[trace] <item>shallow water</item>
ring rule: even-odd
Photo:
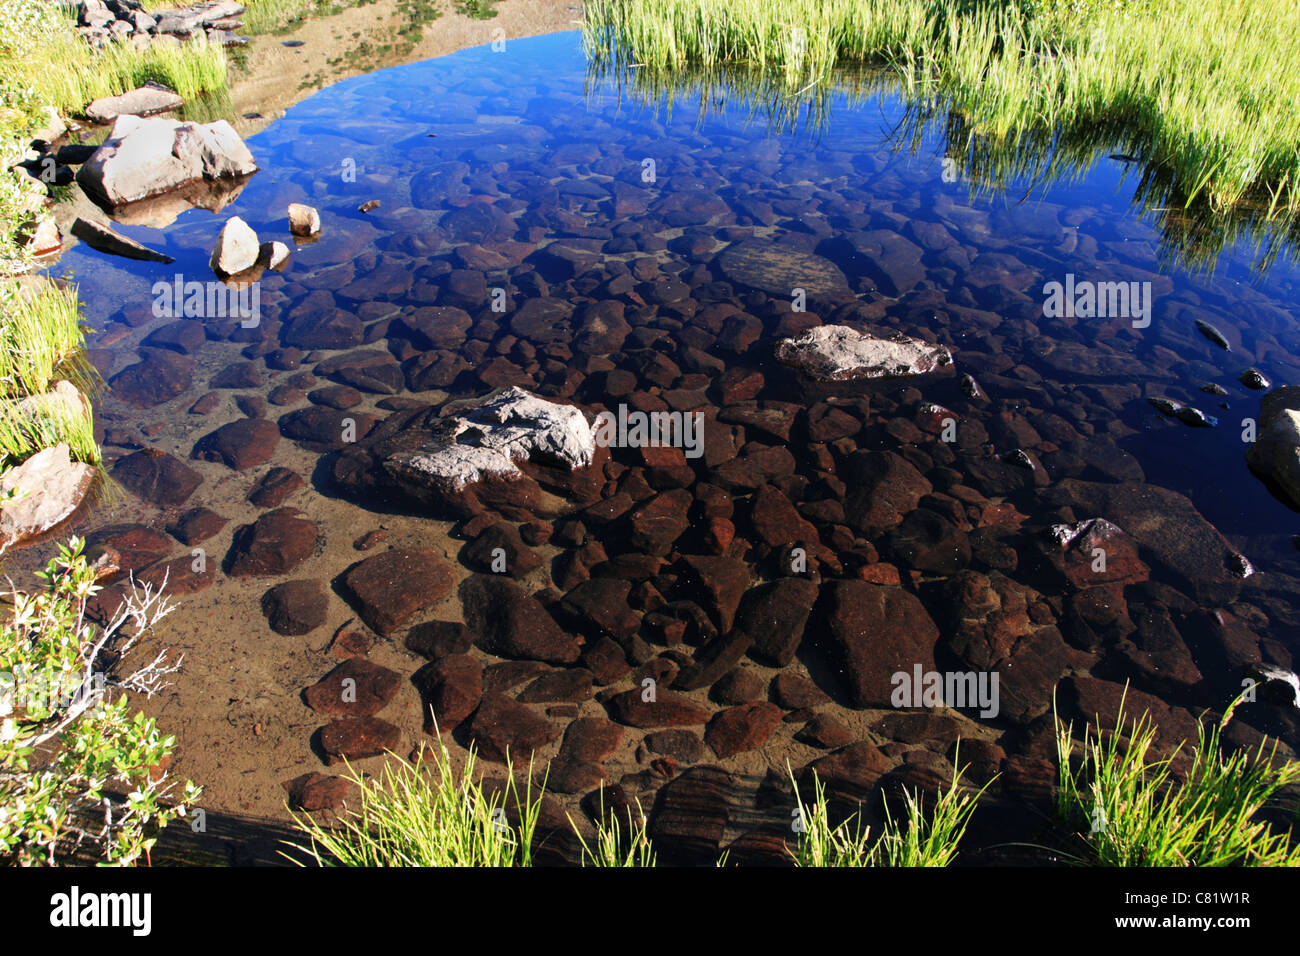
[[[1291,667],[1300,577],[1296,517],[1246,467],[1241,421],[1259,417],[1261,395],[1236,380],[1252,366],[1278,386],[1300,380],[1300,331],[1291,314],[1300,275],[1285,261],[1257,275],[1249,247],[1226,251],[1212,276],[1162,267],[1156,229],[1132,210],[1123,162],[1104,161],[1072,183],[1011,183],[1005,191],[973,200],[966,182],[950,181],[934,135],[912,154],[890,141],[905,112],[896,99],[836,105],[821,136],[771,136],[739,108],[701,117],[690,107],[656,115],[588,82],[577,34],[558,34],[472,50],[344,81],[307,99],[248,142],[261,169],[222,213],[187,212],[165,229],[122,228],[177,260],[171,267],[106,259],[80,246],[65,255],[97,334],[95,359],[110,380],[138,359],[135,349],[156,328],[154,282],[212,279],[207,260],[223,221],[239,214],[265,239],[287,241],[286,204],[314,204],[325,222],[321,241],[295,247],[286,272],[260,279],[261,325],[248,331],[209,317],[187,389],[148,408],[129,408],[110,394],[100,406],[109,457],[151,444],[186,458],[197,438],[238,416],[230,396],[264,396],[299,371],[268,368],[265,355],[286,342],[303,346],[303,370],[349,348],[389,349],[403,366],[398,395],[363,390],[353,410],[387,416],[397,397],[435,404],[510,383],[598,410],[620,405],[720,412],[738,448],[790,447],[795,467],[757,479],[727,469],[735,453],[711,444],[685,477],[621,448],[594,494],[637,498],[706,481],[732,492],[736,541],[728,551],[754,586],[784,574],[783,546],[750,513],[758,484],[776,486],[816,528],[824,549],[807,574],[822,587],[798,656],[782,668],[752,651],[736,665],[767,682],[780,672],[808,676],[832,701],[814,706],[880,748],[882,767],[845,773],[860,785],[941,780],[955,735],[983,741],[976,774],[1004,773],[990,802],[1032,801],[1050,746],[1051,687],[1065,679],[1080,717],[1126,680],[1185,715],[1224,706],[1251,658]],[[456,556],[447,513],[424,518],[415,502],[378,497],[372,482],[337,483],[339,436],[297,432],[244,472],[193,461],[205,484],[182,506],[127,510],[156,529],[199,502],[235,520],[204,545],[219,561],[237,525],[256,516],[243,497],[270,466],[297,470],[310,484],[286,500],[317,520],[324,539],[303,567],[247,582],[216,575],[200,600],[208,619],[224,601],[265,660],[242,676],[244,698],[281,653],[299,656],[269,697],[282,716],[271,780],[321,768],[302,729],[321,724],[293,695],[338,661],[323,650],[330,629],[348,616],[337,584],[326,624],[292,652],[256,612],[257,595],[283,578],[335,577],[361,557],[351,542],[384,514],[394,542]],[[794,738],[806,715],[779,723],[762,745],[720,758],[706,746],[691,763],[724,767],[732,782],[651,768],[640,729],[629,727],[604,763],[606,776],[649,804],[659,790],[660,835],[683,856],[788,819],[783,803],[748,785],[791,762],[797,769],[828,751]],[[950,374],[857,385],[812,384],[771,359],[775,340],[821,322],[845,321],[945,343],[988,398],[972,402]],[[1003,713],[894,722],[887,703],[855,688],[915,662],[944,671],[994,671],[1002,677]],[[710,553],[704,517],[697,506],[651,586],[632,576],[631,610],[644,614],[662,600],[696,600],[727,633],[727,598],[703,597],[681,556]],[[899,452],[929,484],[888,521],[856,518],[854,450]],[[1053,570],[1043,533],[1050,524],[1104,516],[1124,530],[1107,581]],[[1151,319],[1045,317],[1045,283],[1150,282]],[[860,658],[844,657],[838,643],[860,593],[831,598],[829,580],[891,580],[876,564],[896,565],[916,607],[869,621]],[[671,646],[645,622],[617,639],[634,665],[667,654],[686,667],[704,636]],[[474,322],[433,344],[401,321],[431,305],[462,308]],[[1244,710],[1236,743],[1264,730],[1297,745],[1293,711],[1262,703]],[[407,676],[421,661],[399,648],[407,624],[460,617],[455,596],[408,619],[379,659]],[[204,416],[187,412],[217,372],[249,357],[253,374]],[[637,543],[626,516],[605,524],[579,515],[611,559]],[[580,328],[591,302],[622,302],[627,334]],[[412,391],[424,350],[465,369],[436,388]],[[1149,397],[1169,397],[1218,418],[1218,427],[1193,428],[1160,414]],[[529,593],[561,584],[556,541],[535,548],[547,561],[521,581]],[[747,699],[743,679],[686,695],[712,712]],[[181,745],[197,752],[222,713],[183,699],[174,713],[201,712]],[[723,257],[729,246],[765,242],[772,276],[753,273]],[[762,372],[763,390],[723,403],[722,374],[736,368]],[[272,811],[281,797],[220,783],[214,800]],[[705,810],[702,836],[673,816],[684,806],[727,804],[725,837]],[[327,309],[340,309],[344,341],[311,337],[303,325]],[[564,625],[596,642],[603,626],[555,603],[545,600]],[[792,313],[783,282],[807,269],[808,313]],[[419,737],[415,691],[403,682],[400,726]],[[952,410],[958,440],[944,443],[931,402]],[[991,822],[988,840],[1017,833],[1014,812]],[[743,403],[757,398],[775,412],[776,435]],[[935,656],[908,657],[932,626],[939,634]],[[513,324],[529,299],[545,298],[544,318]],[[1196,330],[1197,319],[1213,324],[1232,345],[1227,352]],[[271,422],[310,405],[302,398],[264,411]],[[1243,581],[1228,567],[1235,550],[1256,570]],[[841,408],[850,425],[821,428],[828,406]],[[1027,450],[1034,470],[990,458]],[[573,713],[605,716],[603,702],[586,697]],[[631,383],[610,394],[611,370],[631,371]],[[193,640],[190,661],[202,671],[205,641]],[[206,766],[191,753],[180,770],[195,776]],[[492,311],[493,288],[505,289],[507,311]],[[572,717],[547,714],[557,734]]]

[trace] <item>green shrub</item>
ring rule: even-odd
[[[120,660],[171,608],[159,591],[136,590],[107,626],[100,629],[85,619],[85,603],[98,589],[77,538],[49,563],[42,577],[45,587],[33,593],[11,591],[6,616],[0,624],[0,656],[7,668],[0,676],[0,859],[23,865],[58,865],[94,857],[106,865],[131,865],[149,854],[159,829],[185,813],[200,793],[190,781],[182,785],[179,803],[168,804],[176,789],[166,771],[175,738],[161,734],[154,720],[130,710],[127,691],[153,695],[180,662],[167,662],[164,652],[142,667],[123,675]],[[108,669],[105,662],[110,655],[119,663]]]

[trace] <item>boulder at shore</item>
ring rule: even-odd
[[[0,496],[16,492],[16,497],[0,504],[0,553],[48,531],[69,517],[81,503],[93,482],[95,468],[90,465],[72,461],[67,443],[59,443],[32,456],[0,477]]]
[[[223,120],[202,124],[163,118],[145,118],[123,115],[115,121],[109,136],[79,170],[76,180],[83,188],[115,206],[136,202],[202,180],[212,181],[242,177],[255,172],[257,168],[251,153],[230,124]]]
[[[1282,493],[1284,503],[1300,510],[1300,386],[1284,386],[1276,389],[1264,397],[1256,441],[1248,446],[1246,457],[1252,470],[1269,480],[1276,491]]]
[[[778,361],[797,368],[818,381],[841,381],[909,376],[927,374],[952,365],[952,356],[947,347],[909,338],[897,332],[886,337],[859,332],[847,326],[828,325],[815,327],[796,337],[784,339],[777,343],[775,354]]]

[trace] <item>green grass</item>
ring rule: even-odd
[[[870,89],[893,88],[920,118],[940,124],[948,143],[947,155],[963,160],[967,170],[993,181],[1050,165],[1085,167],[1115,150],[1136,156],[1146,169],[1137,194],[1153,211],[1175,207],[1161,218],[1171,254],[1205,265],[1216,250],[1241,235],[1270,240],[1269,261],[1282,241],[1293,238],[1300,209],[1300,66],[1300,23],[1289,0],[1187,0],[1062,3],[974,2],[970,0],[790,0],[779,5],[752,0],[591,0],[585,5],[584,44],[596,74],[612,74],[655,97],[678,86],[701,93],[701,105],[726,94],[727,87],[787,120],[803,111],[816,113],[818,92],[844,84]],[[885,77],[858,77],[863,68],[884,67]],[[1185,208],[1196,210],[1188,222],[1178,212]]]
[[[392,754],[377,777],[368,779],[350,767],[345,775],[358,793],[357,810],[347,811],[336,827],[325,827],[305,815],[294,814],[295,825],[309,837],[309,845],[291,845],[318,866],[384,867],[443,866],[531,866],[532,842],[540,809],[542,790],[528,781],[521,792],[512,772],[501,795],[488,793],[474,778],[476,759],[471,751],[459,776],[455,771],[448,750],[440,744],[425,751],[431,755],[427,770]],[[513,826],[506,822],[506,805],[518,809],[519,825]]]
[[[1232,716],[1232,707],[1209,731],[1201,723],[1185,777],[1174,773],[1179,750],[1164,757],[1154,755],[1155,728],[1146,712],[1125,726],[1122,702],[1112,730],[1104,731],[1099,716],[1095,727],[1085,727],[1080,760],[1076,760],[1071,726],[1056,722],[1059,771],[1058,815],[1069,826],[1078,827],[1072,859],[1075,863],[1123,867],[1300,866],[1300,846],[1293,846],[1290,832],[1277,832],[1260,816],[1272,807],[1280,790],[1300,780],[1300,762],[1276,761],[1276,742],[1267,753],[1263,741],[1253,754],[1242,751],[1224,755],[1220,734]]]
[[[945,867],[954,861],[971,816],[988,785],[975,792],[961,787],[961,771],[954,769],[952,784],[936,796],[928,807],[918,792],[905,790],[901,816],[896,817],[886,801],[884,805],[885,821],[879,836],[873,840],[870,827],[865,825],[858,812],[834,826],[822,782],[814,773],[812,799],[806,803],[795,782],[798,819],[803,825],[793,855],[797,867]]]
[[[638,800],[636,815],[628,814],[626,820],[620,824],[620,813],[604,811],[604,791],[602,786],[599,798],[600,811],[595,824],[596,833],[591,844],[583,837],[570,816],[570,822],[578,836],[581,849],[581,861],[583,866],[618,868],[647,868],[656,866],[656,856],[647,834],[647,821]]]
[[[498,11],[493,6],[500,0],[458,0],[455,9],[459,13],[473,19],[484,20],[494,18],[498,15]]]
[[[57,380],[67,380],[84,395],[96,395],[101,382],[85,357],[79,304],[74,289],[42,283],[35,292],[24,291],[16,280],[0,280],[0,459],[11,465],[59,441],[68,442],[73,458],[96,465],[101,461],[93,430],[93,415],[84,404],[45,397]]]

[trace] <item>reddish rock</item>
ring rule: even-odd
[[[86,554],[92,559],[102,549],[111,549],[115,554],[114,562],[120,575],[137,572],[150,565],[167,557],[174,550],[174,544],[165,534],[140,524],[121,524],[100,528],[86,536]]]
[[[304,691],[305,703],[319,713],[333,716],[370,717],[382,710],[396,695],[400,688],[401,674],[359,657],[348,659],[338,665],[319,681]]]
[[[258,508],[278,508],[292,494],[305,485],[304,479],[292,470],[277,466],[266,473],[249,493],[248,500]]]
[[[830,714],[818,714],[808,721],[794,737],[800,742],[824,749],[832,749],[845,746],[853,741],[854,735],[842,721]]]
[[[448,733],[474,712],[483,696],[483,667],[475,658],[462,653],[448,655],[422,667],[413,675],[412,681],[421,693],[426,732],[435,733],[435,726],[440,733]]]
[[[373,637],[361,631],[351,630],[339,634],[331,644],[331,653],[336,657],[347,659],[357,657],[365,657],[373,645]]]
[[[558,758],[599,764],[615,752],[621,743],[625,733],[620,725],[602,718],[580,717],[572,722],[566,730],[559,751]]]
[[[915,665],[921,664],[923,671],[934,670],[934,651],[939,635],[938,629],[920,601],[911,592],[851,580],[829,581],[824,587],[828,606],[826,624],[828,642],[846,678],[855,707],[891,707],[892,675],[897,672],[911,673]]]
[[[473,646],[474,638],[473,633],[461,622],[431,621],[419,624],[411,628],[406,637],[405,644],[408,649],[429,659],[434,660],[453,654],[463,654]]]
[[[574,637],[564,632],[540,603],[517,584],[503,577],[488,575],[473,575],[460,584],[460,595],[466,623],[478,636],[479,647],[488,652],[506,657],[528,658],[553,664],[569,664],[577,662],[582,644]]]
[[[394,549],[363,560],[344,573],[343,583],[353,598],[363,620],[380,635],[388,635],[416,613],[441,602],[450,596],[456,580],[451,567],[434,552],[426,549]]]
[[[704,537],[704,545],[711,554],[720,555],[726,554],[735,536],[735,526],[728,518],[709,518]]]
[[[808,619],[818,595],[818,588],[815,582],[800,578],[791,577],[764,584],[745,592],[737,611],[736,626],[755,638],[749,652],[759,662],[783,668],[792,661],[801,644]]]
[[[145,502],[163,507],[177,507],[183,504],[202,482],[203,478],[199,473],[174,457],[156,449],[144,449],[121,458],[114,464],[111,474],[115,480]]]
[[[732,627],[739,604],[750,582],[749,571],[744,563],[725,557],[688,555],[683,560],[692,572],[692,580],[706,608],[711,608],[721,631],[729,631]]]
[[[500,694],[485,695],[469,725],[468,736],[482,758],[503,763],[507,761],[526,764],[535,752],[553,741],[558,734],[558,728],[526,706]]]
[[[644,728],[672,727],[705,724],[709,718],[709,712],[682,696],[666,690],[655,688],[654,700],[642,699],[650,688],[637,688],[612,696],[606,703],[612,718],[628,726]]]
[[[335,720],[320,729],[320,742],[328,766],[347,760],[355,760],[379,755],[397,749],[401,740],[401,731],[390,722],[372,716]]]
[[[744,751],[761,747],[776,727],[781,723],[782,715],[780,708],[768,701],[728,708],[716,714],[709,723],[704,736],[705,741],[721,760]]]
[[[167,529],[177,540],[186,545],[197,544],[219,533],[229,523],[228,519],[204,507],[198,507],[189,510],[180,516]]]
[[[324,623],[327,614],[328,604],[321,582],[313,580],[295,580],[277,585],[266,591],[261,600],[261,608],[272,630],[283,635],[298,636],[307,634]]]
[[[312,772],[300,776],[282,784],[288,793],[288,800],[292,809],[300,811],[313,812],[338,809],[342,806],[351,786],[349,781],[341,777]]]
[[[253,524],[243,526],[236,531],[228,558],[228,574],[232,577],[286,575],[303,562],[315,549],[318,533],[316,525],[295,508],[281,508],[262,515]]]
[[[726,830],[734,797],[731,776],[717,767],[694,767],[664,786],[660,793],[657,809],[650,821],[649,834],[661,865],[716,865],[722,840]]]
[[[496,522],[491,524],[463,548],[460,555],[461,561],[474,570],[486,573],[502,573],[516,579],[524,577],[542,565],[542,558],[524,544],[518,531],[514,526],[503,522]]]
[[[280,439],[280,431],[275,424],[264,419],[244,418],[224,425],[200,439],[193,449],[192,457],[198,460],[221,462],[235,470],[242,471],[263,464],[271,458]]]
[[[908,461],[893,451],[860,451],[851,455],[842,474],[850,489],[844,506],[850,525],[858,531],[870,534],[891,528],[900,523],[905,515],[915,509],[922,498],[933,490],[931,483]]]
[[[634,510],[630,517],[630,532],[627,542],[632,549],[659,556],[667,555],[675,542],[690,526],[688,511],[693,499],[691,493],[683,489],[674,489],[657,495],[644,505]]]
[[[142,350],[142,361],[128,366],[111,379],[110,385],[116,398],[133,407],[141,409],[155,407],[179,396],[191,387],[196,363],[194,359],[163,349]]]
[[[609,577],[600,577],[579,584],[566,595],[562,603],[564,611],[582,623],[585,629],[594,636],[610,635],[617,639],[625,640],[635,634],[640,626],[640,619],[627,603],[631,586],[628,581]]]
[[[800,778],[800,789],[811,797],[813,773],[822,781],[832,798],[860,801],[865,799],[891,767],[890,760],[873,744],[867,741],[859,741],[811,762],[804,770]]]
[[[808,679],[791,673],[780,673],[773,678],[770,687],[772,699],[775,703],[784,708],[794,710],[813,708],[830,702],[831,698]]]
[[[683,763],[697,763],[704,755],[704,745],[699,735],[689,730],[672,729],[659,731],[646,735],[644,742],[647,749],[651,752],[670,756]]]
[[[592,696],[592,676],[591,672],[581,668],[554,670],[535,679],[516,696],[519,701],[527,703],[546,703],[587,700]]]
[[[764,679],[753,669],[737,668],[728,672],[713,684],[710,694],[711,699],[726,705],[734,705],[754,702],[762,696],[766,687]]]

